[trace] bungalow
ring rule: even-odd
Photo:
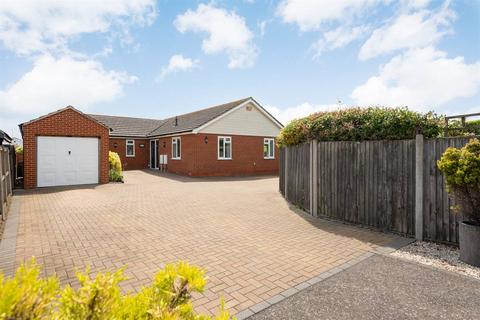
[[[226,176],[268,174],[278,174],[278,155],[275,138],[283,126],[259,104],[252,97],[161,120],[90,114],[85,114],[70,106],[20,125],[24,143],[24,188],[52,186],[103,183],[108,183],[108,150],[117,152],[120,156],[124,170],[149,168],[154,169],[164,168],[169,172],[196,177],[207,176]]]

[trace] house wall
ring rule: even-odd
[[[255,136],[227,135],[232,137],[232,160],[218,160],[218,134],[190,134],[180,136],[182,145],[181,156],[181,160],[175,160],[171,159],[172,149],[171,145],[172,137],[164,138],[159,138],[159,154],[168,154],[168,171],[174,173],[191,176],[233,176],[246,175],[269,174],[278,174],[278,148],[275,146],[275,159],[264,159],[263,154],[263,146],[264,138],[269,136]],[[205,137],[208,137],[208,143],[205,143]]]
[[[221,134],[255,136],[274,137],[278,135],[281,129],[259,109],[253,104],[251,103],[234,110],[211,124],[200,130],[199,133]]]
[[[150,153],[149,140],[147,139],[123,138],[119,138],[111,137],[109,143],[109,150],[118,153],[120,157],[122,164],[122,170],[131,170],[144,169],[149,167],[149,157]],[[126,157],[126,140],[135,140],[135,157]],[[143,143],[144,147],[140,148]]]
[[[100,139],[99,144],[100,148],[99,153],[99,183],[108,183],[108,156],[109,130],[95,121],[71,109],[64,110],[23,126],[24,165],[24,188],[28,189],[36,187],[37,183],[37,165],[36,161],[37,147],[37,136],[54,136],[77,137],[95,137]]]

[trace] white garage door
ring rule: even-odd
[[[39,136],[37,139],[37,187],[89,184],[94,184],[98,183],[99,162],[98,149],[98,138],[62,137],[51,137]]]

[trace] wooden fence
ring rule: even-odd
[[[413,237],[440,242],[458,243],[458,224],[459,218],[451,209],[453,202],[448,196],[442,175],[435,163],[448,146],[462,147],[470,139],[461,137],[424,140],[420,135],[417,139],[407,140],[392,140],[353,142],[313,142],[281,149],[280,161],[280,187],[287,200],[315,216],[335,219]]]
[[[6,214],[10,204],[12,193],[13,184],[12,169],[13,164],[12,161],[12,148],[9,146],[0,146],[0,215],[2,220],[5,220]]]

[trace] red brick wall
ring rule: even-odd
[[[67,109],[63,111],[23,126],[24,164],[24,186],[26,189],[35,188],[37,184],[36,177],[36,136],[61,136],[96,137],[100,139],[99,143],[100,147],[100,168],[99,177],[100,183],[108,183],[108,154],[109,130],[95,121],[71,109]]]
[[[181,156],[182,160],[175,160],[171,159],[171,137],[160,139],[159,148],[159,154],[168,154],[168,171],[174,173],[192,176],[232,176],[245,175],[268,174],[278,174],[279,161],[278,158],[278,150],[275,146],[275,159],[264,159],[263,154],[263,147],[264,137],[252,136],[244,136],[228,135],[232,137],[232,160],[218,160],[217,148],[218,140],[218,135],[210,134],[191,134],[180,136],[182,145]],[[208,143],[205,145],[205,137],[208,136]],[[165,141],[165,147],[162,145]]]
[[[131,170],[144,169],[149,167],[149,157],[150,151],[149,144],[149,140],[145,139],[138,139],[114,138],[110,138],[109,147],[111,148],[108,150],[115,152],[119,154],[122,164],[123,170]],[[126,140],[135,140],[135,157],[126,157]],[[142,148],[139,146],[143,144],[145,146]]]

